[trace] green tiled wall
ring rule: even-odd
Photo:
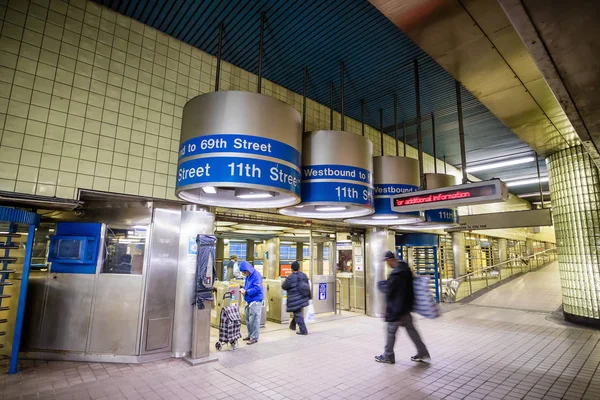
[[[213,90],[217,62],[214,57],[136,21],[87,0],[0,0],[0,171],[0,190],[73,199],[78,197],[78,188],[174,199],[177,154],[183,105],[191,98]],[[222,63],[221,90],[256,90],[257,76],[227,63]],[[307,109],[307,130],[329,129],[329,109],[325,106],[308,100]],[[302,110],[302,96],[265,80],[262,92]],[[380,134],[377,130],[367,126],[366,134],[373,143],[375,156],[381,154]],[[395,155],[396,142],[387,135],[384,140],[385,155]],[[347,118],[346,130],[361,134],[360,122]],[[433,158],[425,155],[425,172],[433,172]],[[341,116],[335,113],[334,128],[339,129]],[[409,147],[407,156],[417,157],[416,149]],[[448,166],[448,173],[460,175],[455,168]],[[438,160],[438,170],[443,173],[443,163]]]

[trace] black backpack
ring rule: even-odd
[[[306,275],[302,274],[302,275],[298,285],[298,290],[300,294],[304,297],[307,297],[312,298],[311,293],[310,285],[309,284],[308,279],[302,279],[302,278],[306,278]]]

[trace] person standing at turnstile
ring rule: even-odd
[[[288,276],[282,285],[282,289],[287,291],[287,312],[293,312],[293,317],[290,323],[290,329],[296,330],[296,324],[300,330],[296,334],[303,335],[307,335],[308,333],[302,313],[303,308],[308,306],[311,298],[311,292],[308,278],[304,273],[299,271],[300,267],[299,262],[295,261],[291,264],[292,274]]]
[[[240,265],[240,272],[246,277],[245,279],[244,288],[240,290],[247,304],[245,310],[246,325],[248,330],[248,336],[242,340],[247,341],[247,345],[251,345],[257,343],[259,336],[259,331],[261,319],[263,296],[262,276],[248,261],[242,261]]]

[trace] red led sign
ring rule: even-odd
[[[394,199],[394,205],[399,206],[428,203],[452,200],[462,199],[471,197],[472,193],[469,191],[456,191],[456,192],[445,194],[433,194],[422,196],[413,196],[406,199]]]
[[[391,202],[393,211],[400,212],[421,211],[435,209],[441,206],[445,208],[452,208],[470,205],[491,203],[501,201],[506,201],[508,198],[508,191],[505,184],[497,179],[489,181],[478,182],[416,192],[400,194],[392,197]]]

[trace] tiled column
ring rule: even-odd
[[[599,255],[600,235],[600,175],[590,158],[581,147],[575,147],[555,153],[548,158],[547,162],[550,178],[550,189],[562,289],[564,314],[566,319],[575,322],[600,326],[600,312],[599,308],[600,288]]]

